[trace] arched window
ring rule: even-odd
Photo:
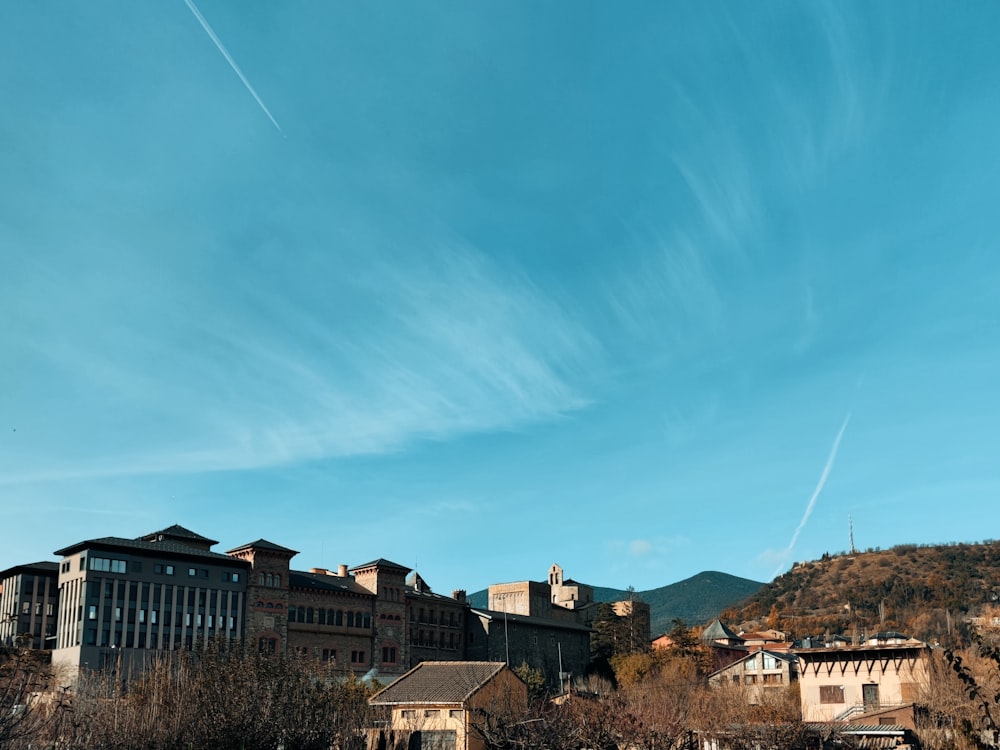
[[[269,587],[273,587],[274,583],[273,576],[271,573],[267,573],[266,578],[266,585]]]
[[[319,625],[326,625],[326,610],[320,607],[317,611],[317,621]]]
[[[258,584],[262,586],[265,584],[265,574],[262,572],[258,574]]]
[[[347,621],[346,623],[347,627],[354,627],[354,616],[355,618],[354,612],[348,610],[347,615]]]
[[[370,630],[371,624],[371,616],[368,612],[363,615],[363,627]]]
[[[296,607],[290,605],[288,609],[288,622],[292,622],[296,621]]]
[[[273,602],[267,602],[266,604],[266,608],[271,609],[273,609],[274,606]]]
[[[281,575],[279,574],[275,574],[274,579],[274,586],[277,587],[281,587]]]
[[[331,609],[327,613],[327,624],[331,626],[335,624],[335,618],[336,614],[335,610]]]
[[[297,611],[297,617],[296,621],[300,623],[305,622],[305,618],[306,612],[305,608],[300,607]]]
[[[310,624],[314,622],[314,611],[312,607],[308,607],[306,611],[306,622]]]
[[[338,610],[336,613],[336,625],[340,626],[343,625],[343,616],[344,614],[342,610]]]

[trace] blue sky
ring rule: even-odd
[[[575,579],[602,586],[655,588],[709,569],[765,581],[797,561],[848,549],[850,518],[858,547],[978,540],[1000,536],[1000,252],[1000,6],[994,3],[426,3],[40,2],[0,9],[0,490],[4,528],[0,567],[47,558],[59,547],[98,535],[136,536],[178,522],[231,548],[262,536],[300,551],[297,567],[355,565],[381,556],[416,568],[439,592],[544,576],[554,561]]]

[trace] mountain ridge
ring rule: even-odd
[[[629,592],[625,589],[593,586],[595,602],[610,602],[623,600],[632,597],[650,605],[651,636],[655,637],[670,630],[675,620],[681,620],[688,626],[702,624],[712,619],[725,610],[736,607],[763,587],[764,583],[717,571],[704,571],[683,580],[650,590]],[[468,595],[467,599],[474,607],[486,608],[488,604],[488,590],[484,589]]]

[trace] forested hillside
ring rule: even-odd
[[[797,564],[792,570],[763,586],[741,606],[733,607],[722,614],[725,622],[753,628],[763,625],[777,627],[795,638],[828,631],[848,634],[893,629],[926,640],[954,640],[959,635],[965,619],[1000,601],[1000,542],[991,541],[929,546],[903,545],[883,550],[825,555],[818,561]]]

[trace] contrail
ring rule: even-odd
[[[818,483],[811,496],[804,514],[798,526],[795,530],[788,546],[784,551],[781,557],[782,561],[771,577],[777,577],[782,570],[797,541],[799,536],[810,516],[817,500],[823,489],[836,458],[840,443],[850,420],[851,412],[848,412],[837,434]]]
[[[239,78],[278,131],[284,136],[284,132],[253,87],[242,72],[223,44],[196,6],[193,0],[185,0],[186,4]]]

